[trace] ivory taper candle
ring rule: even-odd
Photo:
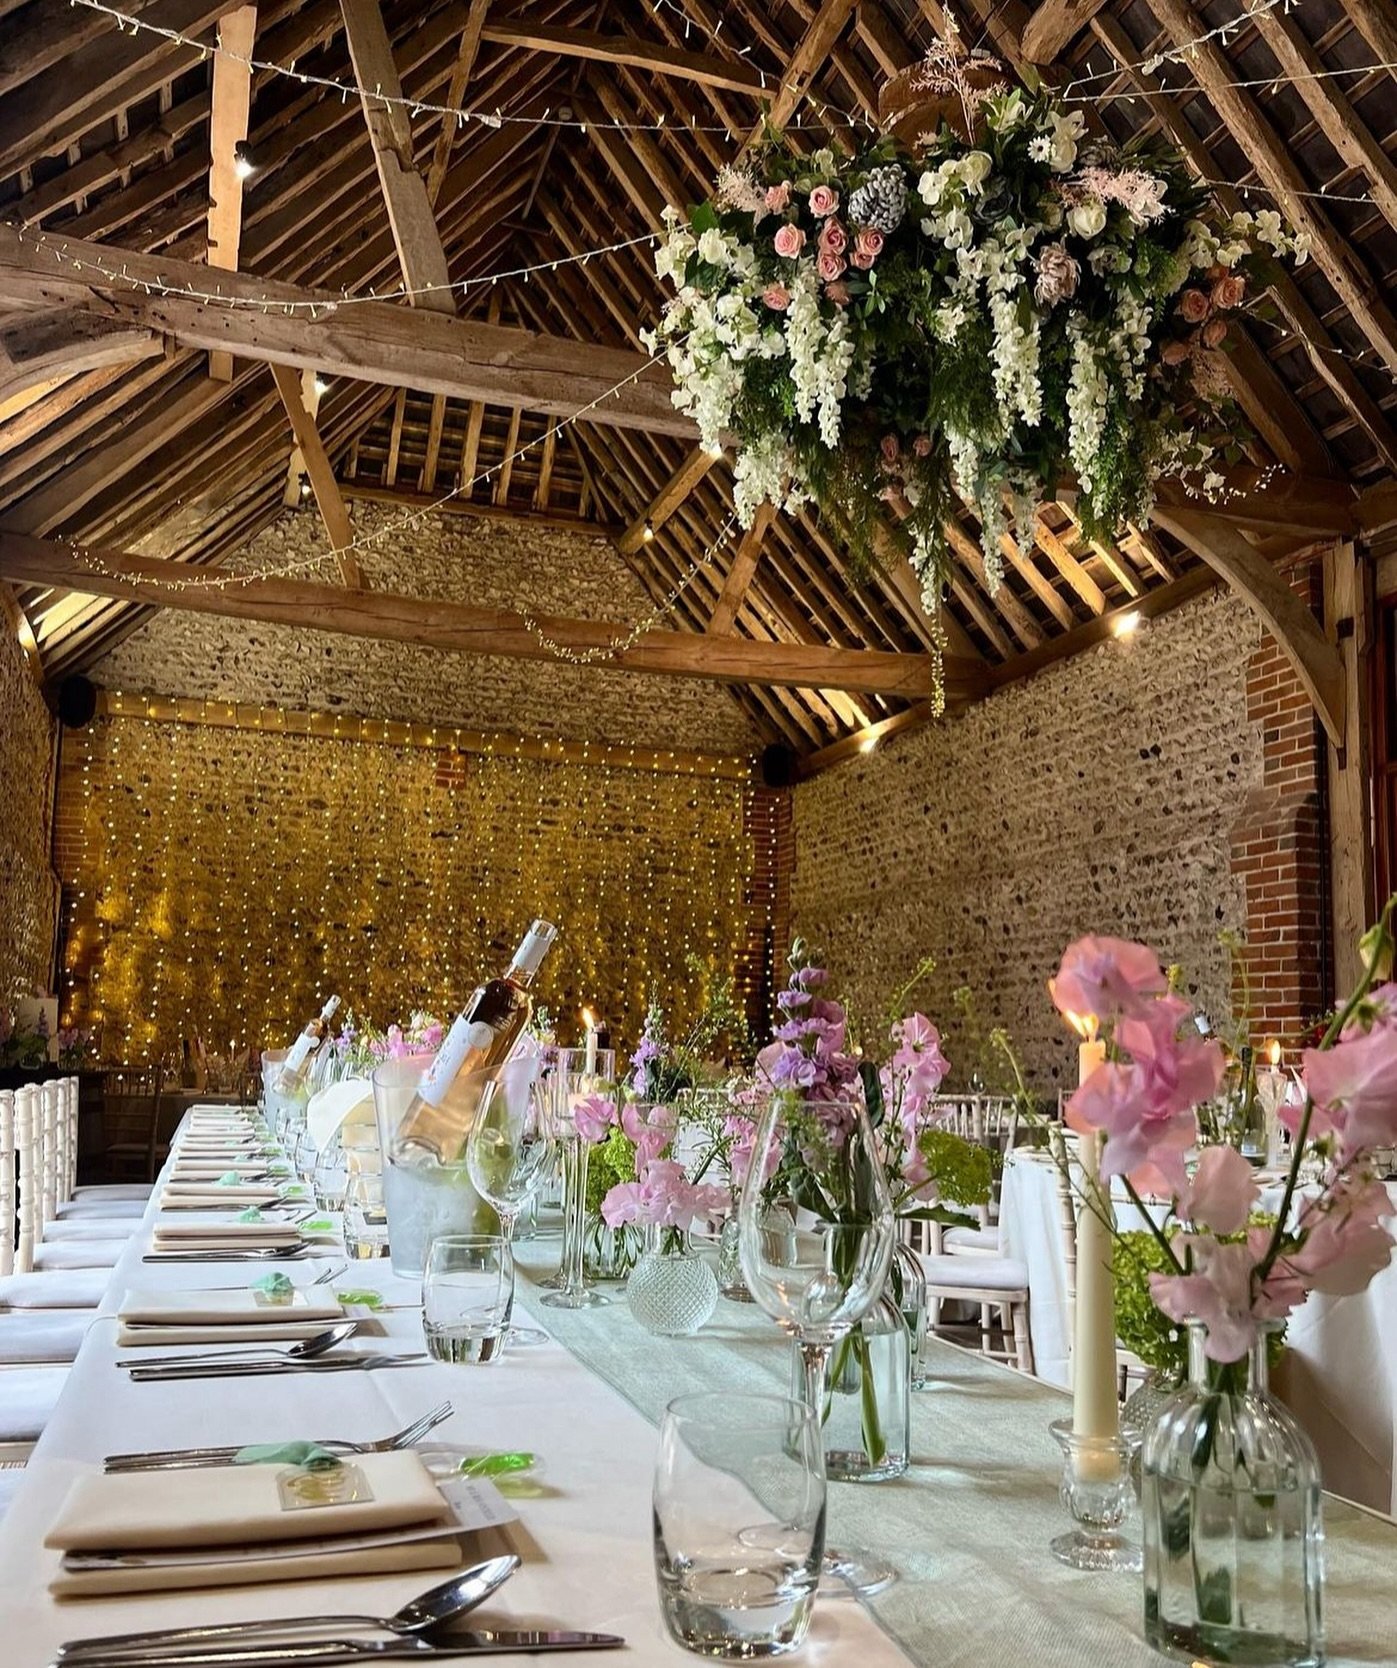
[[[1116,1375],[1114,1295],[1111,1259],[1112,1237],[1103,1214],[1111,1211],[1109,1190],[1098,1189],[1103,1136],[1098,1131],[1081,1134],[1079,1148],[1084,1198],[1078,1215],[1075,1319],[1073,1357],[1073,1432],[1079,1437],[1115,1439],[1119,1432]],[[1105,1045],[1094,1038],[1094,1021],[1079,1051],[1079,1082],[1083,1083],[1105,1060]],[[1100,1456],[1113,1475],[1117,1460],[1113,1454]],[[1079,1471],[1085,1476],[1090,1462],[1079,1464]]]

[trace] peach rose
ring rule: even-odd
[[[836,281],[826,283],[824,290],[825,296],[834,303],[840,306],[846,306],[852,298],[847,287],[842,281]]]
[[[779,212],[787,208],[790,198],[791,190],[790,181],[783,181],[767,188],[764,199],[766,208],[772,212]]]
[[[846,269],[847,264],[841,256],[830,251],[824,250],[819,253],[817,260],[817,270],[821,279],[828,283],[839,279]]]
[[[805,244],[805,234],[801,228],[791,223],[785,223],[776,231],[773,241],[773,247],[778,256],[785,258],[794,258],[799,255]]]
[[[791,298],[789,292],[786,287],[778,283],[773,283],[763,293],[763,301],[770,309],[778,311],[784,311],[789,307]]]
[[[1214,317],[1204,324],[1201,335],[1203,344],[1206,348],[1213,349],[1219,347],[1228,334],[1228,322],[1220,318]]]
[[[848,244],[847,231],[839,220],[831,218],[826,220],[820,231],[818,241],[820,251],[843,256]]]
[[[837,190],[827,185],[818,185],[812,189],[809,198],[809,206],[812,214],[818,218],[823,218],[833,214],[839,205],[839,194]]]
[[[1246,283],[1242,276],[1235,274],[1228,274],[1213,283],[1210,296],[1213,306],[1219,309],[1230,310],[1240,305],[1245,297]]]
[[[1175,367],[1182,364],[1190,358],[1192,350],[1191,344],[1185,340],[1176,338],[1168,341],[1163,345],[1161,352],[1162,361],[1166,366]]]
[[[1211,306],[1207,296],[1201,291],[1195,288],[1191,288],[1184,291],[1180,299],[1178,310],[1185,320],[1192,324],[1200,324],[1207,318],[1211,310]]]
[[[870,267],[882,251],[885,239],[882,233],[872,228],[862,228],[856,233],[853,257],[855,264],[865,268]]]

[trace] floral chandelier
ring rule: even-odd
[[[1229,402],[1222,353],[1232,315],[1266,285],[1270,257],[1304,260],[1306,246],[1271,212],[1216,218],[1179,152],[1156,140],[1117,145],[1085,137],[1085,118],[1040,87],[1009,86],[995,59],[942,46],[883,89],[884,138],[855,154],[800,153],[778,135],[719,177],[714,195],[684,218],[671,209],[655,267],[675,288],[652,340],[675,375],[674,404],[694,417],[705,445],[734,440],[736,509],[745,526],[763,501],[794,509],[812,500],[837,528],[856,559],[871,563],[874,529],[894,507],[929,610],[937,608],[947,569],[945,525],[963,499],[979,516],[986,579],[998,587],[1006,534],[1028,554],[1040,503],[1074,487],[1077,516],[1088,538],[1107,540],[1148,517],[1160,477],[1202,470],[1204,496],[1222,484],[1215,464],[1234,453],[1240,418]]]

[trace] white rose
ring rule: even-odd
[[[1070,229],[1077,235],[1084,238],[1096,237],[1105,227],[1107,215],[1104,205],[1097,199],[1093,198],[1070,209],[1067,214],[1067,222]]]
[[[971,151],[957,163],[957,172],[969,191],[979,192],[992,168],[992,160],[987,153],[980,151]]]
[[[698,241],[698,251],[701,259],[706,263],[714,265],[726,265],[728,258],[727,244],[720,230],[714,226],[703,232]]]

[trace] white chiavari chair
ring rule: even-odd
[[[16,1193],[15,1093],[10,1090],[0,1090],[0,1278],[8,1277],[14,1273],[17,1230]]]
[[[56,1079],[41,1083],[39,1094],[40,1121],[38,1149],[38,1165],[40,1185],[37,1228],[38,1236],[42,1238],[46,1226],[54,1217],[58,1203],[59,1135],[59,1091]]]
[[[22,1273],[32,1269],[36,1235],[36,1210],[37,1178],[35,1170],[36,1114],[37,1088],[26,1084],[15,1092],[15,1137],[18,1198],[15,1270]]]

